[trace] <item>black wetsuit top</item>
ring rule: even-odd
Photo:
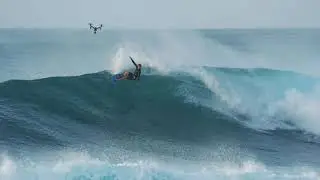
[[[130,77],[130,74],[129,77],[130,79],[135,80],[139,80],[141,73],[141,69],[138,68],[138,66],[131,57],[130,58],[132,62],[135,66],[136,68],[133,74],[132,73],[133,77]]]

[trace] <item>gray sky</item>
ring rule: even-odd
[[[98,23],[102,23],[107,27],[146,28],[246,28],[265,27],[269,28],[280,27],[320,27],[320,0],[0,0],[0,27],[86,27],[88,22]]]

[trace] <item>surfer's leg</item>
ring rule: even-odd
[[[124,72],[120,78],[117,79],[119,80],[123,80],[128,78],[128,76],[129,72]]]
[[[134,77],[133,73],[127,71],[122,74],[123,76],[117,80],[125,80],[123,79],[129,80],[133,80],[134,78]]]
[[[128,72],[127,77],[128,80],[133,80],[134,78],[134,74],[130,72]]]

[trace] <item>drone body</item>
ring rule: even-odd
[[[92,23],[89,23],[90,29],[93,29],[93,33],[96,34],[97,30],[101,30],[103,26],[101,23],[100,26],[93,26]]]

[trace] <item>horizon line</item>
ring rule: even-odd
[[[279,30],[283,29],[284,30],[289,29],[293,30],[293,29],[297,30],[302,29],[320,29],[320,27],[237,27],[213,28],[149,28],[131,27],[133,28],[125,27],[106,27],[102,29],[105,30]],[[0,27],[0,29],[24,29],[37,30],[41,30],[66,29],[75,29],[79,30],[84,29],[90,29],[87,27]]]

